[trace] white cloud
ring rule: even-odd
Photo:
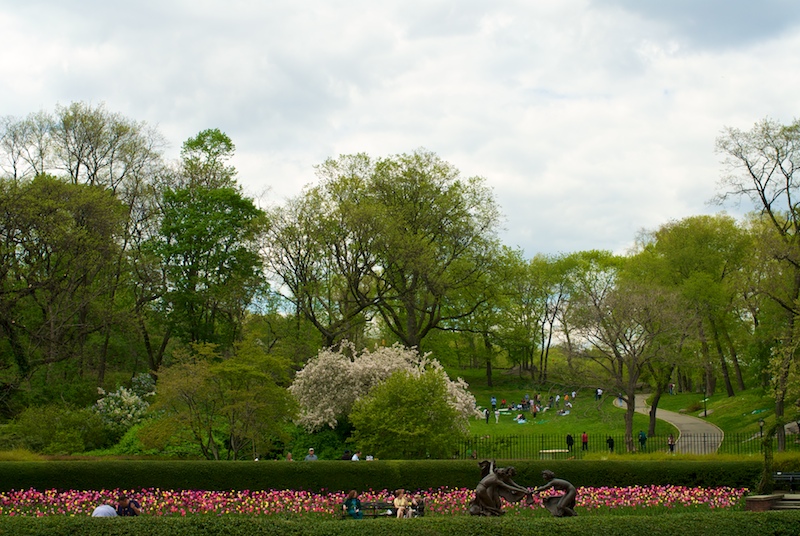
[[[176,154],[183,140],[205,128],[219,127],[235,141],[240,181],[254,193],[267,189],[274,200],[297,194],[303,185],[314,180],[313,166],[330,156],[361,151],[377,156],[410,151],[423,146],[440,154],[468,175],[483,175],[494,189],[507,217],[506,244],[523,246],[527,254],[597,248],[623,251],[641,227],[653,228],[669,220],[714,210],[704,204],[713,195],[719,168],[713,142],[725,124],[745,128],[766,115],[785,122],[796,116],[800,10],[785,1],[749,2],[661,2],[568,0],[535,2],[435,1],[354,2],[158,1],[82,2],[0,0],[0,29],[7,47],[1,56],[0,115],[21,115],[73,101],[105,102],[108,109],[159,126]]]

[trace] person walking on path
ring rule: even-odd
[[[697,454],[712,454],[717,452],[724,437],[724,433],[721,429],[705,420],[697,417],[661,409],[657,409],[657,418],[667,422],[678,429],[675,451],[680,453]],[[635,396],[636,412],[649,416],[650,408],[646,402],[648,395],[644,393],[640,393]]]
[[[609,451],[609,452],[613,454],[614,450],[614,445],[615,443],[613,437],[609,436],[608,437],[606,441]]]
[[[573,447],[574,441],[573,437],[570,433],[566,435],[566,441],[567,449],[570,453],[571,452]]]
[[[584,431],[581,436],[582,450],[583,451],[588,451],[588,436],[587,432]]]

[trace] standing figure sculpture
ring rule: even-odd
[[[512,480],[516,473],[514,467],[500,468],[495,469],[494,461],[484,461],[479,464],[482,471],[482,477],[476,488],[475,498],[470,502],[469,511],[470,515],[495,516],[503,515],[501,498],[512,503],[521,501],[527,497],[531,497],[531,490],[518,485]]]
[[[574,510],[576,503],[577,490],[569,481],[555,478],[555,474],[549,470],[544,470],[541,475],[548,482],[542,486],[535,488],[534,493],[538,493],[552,488],[553,489],[566,492],[562,495],[554,496],[543,499],[543,504],[551,513],[554,517],[568,517],[577,515]]]

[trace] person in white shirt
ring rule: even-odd
[[[99,506],[95,508],[90,517],[117,517],[116,509],[109,505],[104,505]]]
[[[353,455],[351,459],[351,461],[360,461],[360,459],[361,451],[356,451]]]

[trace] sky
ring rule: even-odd
[[[235,142],[238,180],[248,194],[278,205],[317,180],[313,168],[331,156],[364,152],[376,158],[427,148],[458,168],[463,176],[484,176],[504,214],[501,242],[531,256],[601,248],[624,254],[639,233],[688,216],[726,211],[736,214],[748,208],[710,205],[723,169],[714,142],[726,126],[747,130],[766,116],[786,124],[800,116],[800,3],[795,0],[359,0],[81,0],[0,0],[0,73],[0,116],[20,116],[82,101],[157,127],[169,142],[168,157],[177,158],[182,142],[204,129],[219,128]]]

